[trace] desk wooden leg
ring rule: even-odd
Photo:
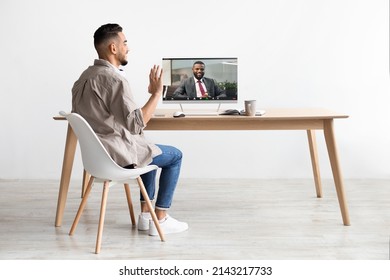
[[[73,131],[73,130],[69,124],[68,126],[64,154],[60,184],[59,191],[56,216],[55,225],[58,227],[62,225],[62,219],[67,197],[69,186],[72,169],[74,158],[77,142],[77,138]]]
[[[333,126],[333,119],[324,121],[324,134],[328,151],[331,166],[332,170],[337,194],[341,212],[344,225],[349,226],[350,225],[349,214],[346,200],[345,195],[343,183],[343,179],[341,174],[341,170],[338,158]]]
[[[307,133],[310,151],[311,160],[314,178],[316,190],[317,197],[320,198],[322,197],[322,188],[320,174],[319,164],[318,157],[316,140],[315,131],[311,130],[307,130]]]

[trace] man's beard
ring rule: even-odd
[[[205,73],[201,73],[197,74],[199,73],[194,73],[194,75],[196,79],[201,80],[203,78],[204,74]]]

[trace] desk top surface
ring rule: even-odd
[[[189,116],[174,118],[173,113],[177,110],[169,109],[160,109],[156,110],[155,115],[148,123],[145,129],[148,130],[276,130],[289,130],[298,129],[302,130],[324,129],[324,122],[339,118],[348,118],[348,116],[343,114],[339,114],[326,109],[316,108],[287,108],[283,109],[265,109],[265,114],[261,116],[222,115],[205,115]],[[59,116],[53,118],[56,120],[64,120],[64,117]]]
[[[207,115],[191,116],[187,116],[179,118],[173,118],[173,113],[178,110],[172,109],[156,109],[155,116],[151,119],[179,119],[183,120],[187,119],[203,119],[201,120],[211,119],[215,120],[219,119],[223,120],[230,119],[235,119],[239,118],[243,120],[247,119],[278,120],[289,120],[296,119],[294,120],[305,119],[325,119],[344,118],[348,118],[348,115],[338,113],[327,109],[321,108],[270,108],[265,110],[265,114],[261,116],[253,116],[253,117],[237,115],[219,115],[211,116]],[[54,116],[53,118],[56,120],[65,120],[65,118],[61,116]],[[212,112],[211,108],[210,110],[204,112]],[[189,109],[188,112],[194,111]],[[196,112],[200,112],[197,109]]]
[[[253,116],[253,117],[237,115],[223,115],[209,116],[205,115],[195,116],[192,115],[183,117],[182,119],[188,118],[213,119],[219,118],[224,119],[228,118],[257,119],[265,119],[269,120],[276,119],[325,119],[344,118],[348,118],[348,115],[337,113],[333,111],[327,109],[321,108],[269,108],[265,110],[265,114],[261,116]],[[178,110],[170,109],[157,109],[154,118],[158,118],[169,119],[173,118],[173,113]],[[193,112],[189,108],[188,113]],[[212,112],[211,108],[210,110],[204,112]],[[195,110],[195,112],[199,112],[199,110]],[[219,111],[222,112],[223,110]]]

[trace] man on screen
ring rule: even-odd
[[[216,84],[214,80],[210,78],[204,77],[205,71],[205,64],[201,61],[195,61],[192,68],[193,73],[193,77],[188,78],[182,81],[178,87],[173,94],[174,99],[211,99],[219,97],[226,97],[225,91],[219,88]]]

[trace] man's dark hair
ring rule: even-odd
[[[110,23],[108,24],[103,25],[96,30],[94,34],[94,45],[96,49],[101,44],[109,40],[117,37],[119,32],[122,32],[123,28],[119,25]]]
[[[200,61],[196,61],[193,63],[193,67],[195,64],[200,64],[205,66],[204,62]]]

